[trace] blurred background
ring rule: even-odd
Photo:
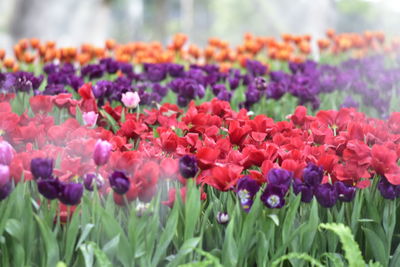
[[[173,33],[180,32],[186,33],[192,42],[202,45],[206,43],[209,37],[217,36],[234,44],[240,42],[245,31],[264,36],[278,36],[284,32],[301,34],[308,33],[318,37],[323,36],[326,28],[333,28],[340,32],[358,32],[366,30],[381,30],[389,34],[399,34],[400,18],[400,0],[275,0],[132,0],[0,0],[0,46],[11,50],[12,44],[22,38],[36,37],[45,40],[55,40],[60,46],[76,45],[86,42],[100,45],[108,38],[113,38],[121,43],[135,40],[150,41],[157,40],[166,44]]]

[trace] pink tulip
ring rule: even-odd
[[[10,165],[11,162],[13,157],[13,149],[11,145],[6,141],[1,141],[0,144],[0,164],[5,165]]]
[[[95,162],[96,165],[99,166],[105,165],[108,161],[110,157],[111,153],[112,146],[108,141],[98,140],[95,145],[94,151],[93,154],[93,158]]]
[[[0,164],[0,188],[1,188],[5,185],[10,181],[10,170],[8,166]]]
[[[129,108],[133,108],[132,109],[137,107],[140,101],[140,98],[137,92],[127,92],[123,94],[122,95],[122,101],[125,106],[125,107]]]
[[[88,112],[83,113],[82,117],[84,122],[84,125],[86,125],[90,127],[94,127],[96,124],[98,118],[98,114],[92,111]]]

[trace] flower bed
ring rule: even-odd
[[[342,50],[344,60],[338,65],[308,61],[270,66],[247,57],[243,62],[244,68],[221,69],[221,64],[194,65],[170,63],[146,63],[139,67],[110,57],[77,66],[64,56],[60,58],[65,63],[27,64],[25,71],[0,72],[0,260],[2,266],[43,265],[91,266],[94,262],[99,265],[176,266],[184,263],[222,266],[268,266],[288,259],[293,267],[308,261],[316,265],[344,264],[346,258],[351,267],[366,263],[396,266],[400,256],[397,232],[399,228],[397,207],[400,194],[400,112],[394,112],[399,104],[400,67],[394,57],[386,53],[357,59],[348,59]],[[16,48],[17,58],[26,52],[22,41]]]

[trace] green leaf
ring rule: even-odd
[[[314,266],[320,267],[324,267],[324,265],[316,259],[305,253],[290,253],[288,254],[283,256],[274,261],[272,264],[273,267],[277,266],[282,262],[286,260],[293,259],[302,259],[302,260],[310,262],[311,265]]]
[[[320,224],[319,228],[330,230],[337,234],[342,244],[343,249],[345,252],[345,256],[348,262],[350,267],[358,267],[365,266],[366,264],[362,256],[358,245],[355,241],[350,229],[350,228],[342,224],[330,223]]]
[[[387,266],[388,264],[389,257],[389,253],[384,243],[375,232],[368,228],[364,227],[362,227],[362,228],[365,233],[366,238],[370,246],[375,259],[379,260],[384,266]]]
[[[101,115],[106,118],[110,125],[112,130],[115,134],[119,129],[118,123],[116,122],[112,116],[105,111],[100,111]]]
[[[300,203],[301,197],[300,193],[290,204],[283,223],[282,230],[282,237],[283,243],[287,242],[289,237],[293,231],[294,229],[294,223],[298,208]]]
[[[83,116],[81,109],[80,109],[78,105],[76,108],[76,119],[79,123],[80,125],[84,125]]]
[[[235,221],[233,216],[231,220],[232,221],[230,221],[225,233],[225,238],[222,251],[222,262],[224,266],[237,266],[238,260],[238,250],[236,242],[233,236],[233,232],[235,229]]]
[[[82,233],[77,243],[76,250],[78,250],[81,245],[86,239],[91,231],[94,227],[94,224],[86,224],[83,229]]]
[[[167,249],[173,238],[173,237],[176,233],[178,223],[179,213],[179,207],[178,205],[174,205],[174,206],[170,214],[169,214],[167,222],[162,234],[157,242],[158,244],[156,248],[155,253],[152,260],[152,264],[153,266],[157,266],[161,258],[166,252]]]
[[[52,267],[56,265],[59,260],[59,249],[57,240],[55,236],[47,225],[44,224],[38,216],[34,214],[34,216],[36,220],[42,235],[43,240],[45,247],[45,251],[42,255],[46,255],[46,266]]]
[[[178,266],[179,263],[183,260],[185,256],[195,250],[200,241],[200,237],[195,237],[197,238],[193,238],[186,240],[179,250],[177,254],[175,255],[174,256],[172,260],[167,266],[168,267]]]
[[[21,226],[21,222],[15,219],[8,219],[6,222],[5,231],[13,237],[16,238],[17,241],[22,243],[23,242],[24,230],[22,224]]]
[[[64,259],[68,266],[70,263],[73,253],[75,249],[75,245],[79,230],[79,222],[80,224],[78,213],[79,215],[80,208],[78,207],[75,211],[75,216],[72,216],[72,219],[68,225],[67,232],[66,244],[65,253]]]
[[[276,224],[274,225],[279,226],[279,219],[277,215],[275,214],[271,214],[267,216],[271,219],[272,219],[272,221]]]
[[[188,186],[188,191],[186,195],[185,210],[185,221],[184,225],[185,227],[184,236],[184,240],[187,240],[193,237],[195,232],[195,228],[200,215],[201,206],[200,195],[199,190],[197,189],[193,179],[189,179],[188,181],[187,188]]]

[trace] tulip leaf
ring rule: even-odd
[[[196,238],[192,238],[185,241],[181,247],[176,255],[170,256],[168,257],[172,260],[171,261],[167,266],[167,267],[171,267],[178,266],[181,261],[183,260],[186,255],[194,251],[198,245],[201,239],[200,237],[194,237]]]
[[[59,249],[57,240],[55,236],[47,225],[46,226],[38,216],[34,214],[34,217],[36,220],[42,235],[43,241],[45,246],[46,256],[46,266],[52,267],[56,265],[59,260]]]
[[[282,256],[274,261],[271,266],[273,266],[274,267],[279,265],[280,263],[290,259],[301,259],[308,262],[313,266],[321,267],[325,267],[324,266],[321,262],[316,259],[305,253],[289,253],[289,254]]]
[[[355,241],[350,229],[350,228],[342,224],[332,223],[327,223],[325,224],[320,224],[319,227],[321,229],[326,229],[332,231],[339,236],[339,238],[342,244],[342,247],[345,252],[345,256],[348,262],[350,267],[366,266],[366,264],[362,256],[358,245]]]

